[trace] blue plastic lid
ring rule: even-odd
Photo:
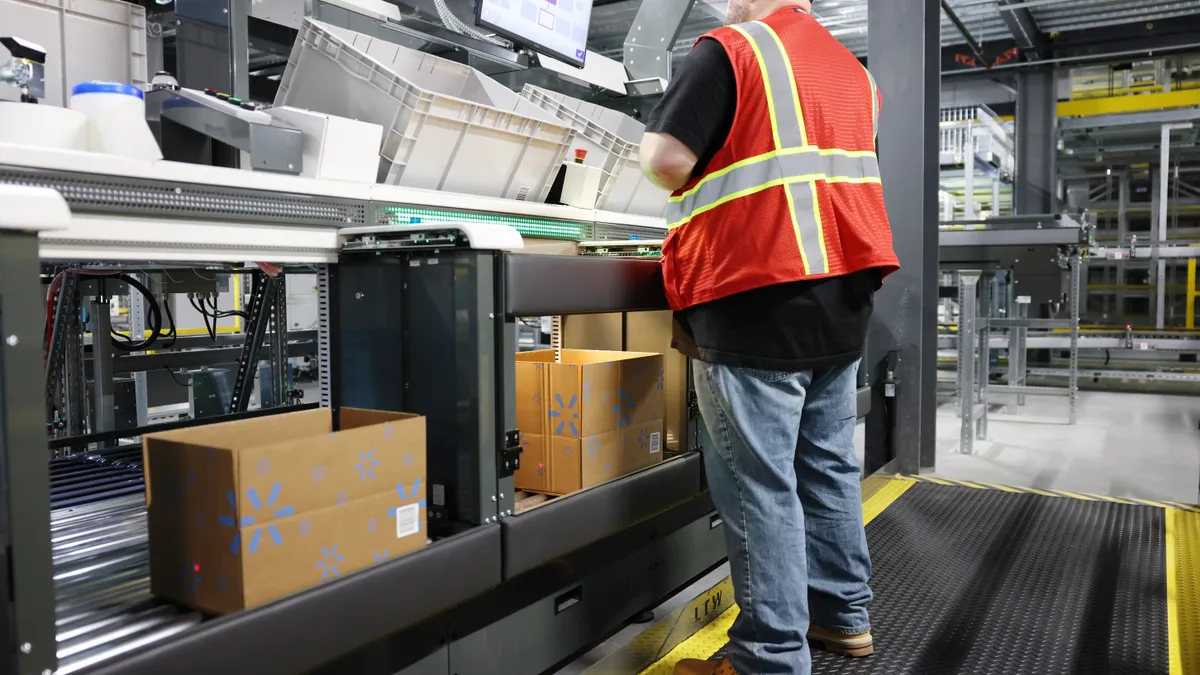
[[[136,97],[140,99],[144,99],[144,94],[141,89],[133,85],[124,83],[92,81],[80,83],[74,86],[72,90],[72,96],[84,94],[100,93],[119,94]]]

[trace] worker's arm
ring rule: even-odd
[[[662,99],[650,115],[640,154],[642,169],[648,179],[664,189],[674,191],[685,186],[696,176],[702,174],[711,159],[726,142],[736,113],[737,87],[732,65],[721,44],[713,39],[702,39],[677,70]]]
[[[649,180],[659,187],[672,192],[684,187],[691,179],[698,161],[696,153],[678,139],[666,133],[646,133],[640,149],[640,159],[642,171]]]

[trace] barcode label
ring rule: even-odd
[[[532,188],[528,186],[522,186],[519,190],[516,196],[516,201],[527,201],[531,193]]]
[[[657,432],[650,435],[650,454],[656,454],[661,452],[661,434]]]
[[[420,532],[420,504],[411,504],[411,505],[400,507],[396,510],[396,534],[397,538],[403,538]]]

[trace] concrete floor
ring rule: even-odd
[[[1079,397],[1077,425],[1066,425],[1069,408],[1066,398],[1028,397],[1025,408],[1008,407],[1019,414],[1005,415],[1005,409],[993,396],[987,441],[976,441],[972,455],[960,454],[960,420],[955,416],[956,402],[946,401],[938,409],[937,466],[933,476],[1113,496],[1200,503],[1200,397],[1128,393],[1082,392]],[[1005,397],[1001,403],[1016,397]]]
[[[1200,397],[1129,393],[1082,392],[1079,397],[1077,425],[1067,425],[1069,404],[1066,398],[1028,397],[1025,408],[1003,405],[1016,398],[993,396],[987,441],[976,441],[971,456],[959,453],[961,421],[955,415],[957,402],[951,399],[940,400],[937,423],[937,467],[932,476],[1038,488],[1200,504]],[[622,647],[648,626],[630,626],[563,670],[559,675],[577,675]],[[719,582],[729,572],[727,564],[656,610],[656,618],[662,618]],[[860,423],[856,439],[861,458],[864,430]]]

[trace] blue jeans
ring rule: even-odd
[[[812,657],[805,637],[811,622],[826,629],[850,635],[869,632],[868,605],[872,597],[868,582],[871,570],[863,521],[859,466],[855,453],[857,364],[807,372],[771,372],[735,368],[693,361],[693,372],[701,415],[705,464],[712,497],[724,524],[735,597],[741,611],[730,630],[729,655],[737,672],[747,675],[810,675]]]

